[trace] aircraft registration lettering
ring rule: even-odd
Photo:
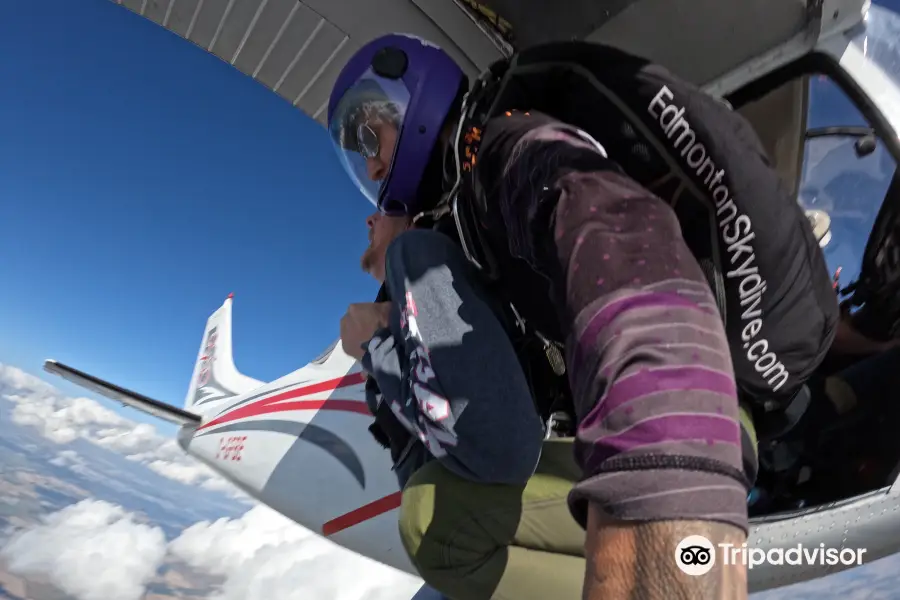
[[[215,360],[215,356],[217,337],[217,328],[215,327],[210,330],[206,344],[204,355],[200,359],[200,369],[198,377],[197,387],[201,388],[208,384],[211,378],[213,364]]]
[[[220,438],[219,449],[215,459],[222,460],[241,461],[245,443],[248,436],[223,436]]]

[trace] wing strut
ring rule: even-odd
[[[196,414],[126,389],[93,376],[76,369],[53,360],[47,360],[44,364],[44,370],[48,372],[59,376],[71,382],[128,406],[172,423],[179,425],[198,425],[201,421],[201,417]]]

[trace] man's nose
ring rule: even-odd
[[[368,158],[366,162],[368,176],[371,181],[379,181],[383,180],[386,174],[386,168],[383,161],[382,161],[377,157],[372,158]]]
[[[374,227],[377,219],[379,215],[377,212],[370,215],[366,218],[366,224],[369,229],[375,228]]]

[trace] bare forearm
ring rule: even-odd
[[[718,548],[720,544],[731,544],[738,547],[746,541],[746,535],[738,528],[728,524],[708,521],[670,521],[631,523],[610,520],[596,505],[590,504],[587,528],[586,555],[587,559],[583,600],[742,600],[747,598],[746,566],[738,564],[723,565],[720,559],[707,574],[696,576],[687,575],[678,568],[675,558],[677,546],[681,540],[691,535],[702,535]]]

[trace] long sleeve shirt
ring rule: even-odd
[[[378,384],[367,389],[370,408],[375,413],[385,404],[396,419],[411,435],[411,440],[393,458],[401,488],[420,465],[435,459],[457,476],[482,483],[524,485],[534,472],[541,452],[542,425],[534,407],[527,381],[491,297],[486,294],[460,248],[446,236],[433,230],[408,231],[393,241],[386,253],[387,284],[394,306],[388,327],[375,332],[361,363]]]
[[[486,199],[482,217],[496,243],[507,243],[509,251],[552,282],[552,295],[566,344],[567,365],[577,416],[576,458],[584,474],[569,498],[574,517],[585,524],[588,501],[599,504],[612,517],[628,520],[696,519],[722,521],[747,529],[746,491],[742,479],[737,393],[726,334],[709,285],[683,239],[679,223],[670,207],[622,173],[606,156],[602,146],[577,130],[539,113],[512,112],[487,122],[478,150],[476,176]]]

